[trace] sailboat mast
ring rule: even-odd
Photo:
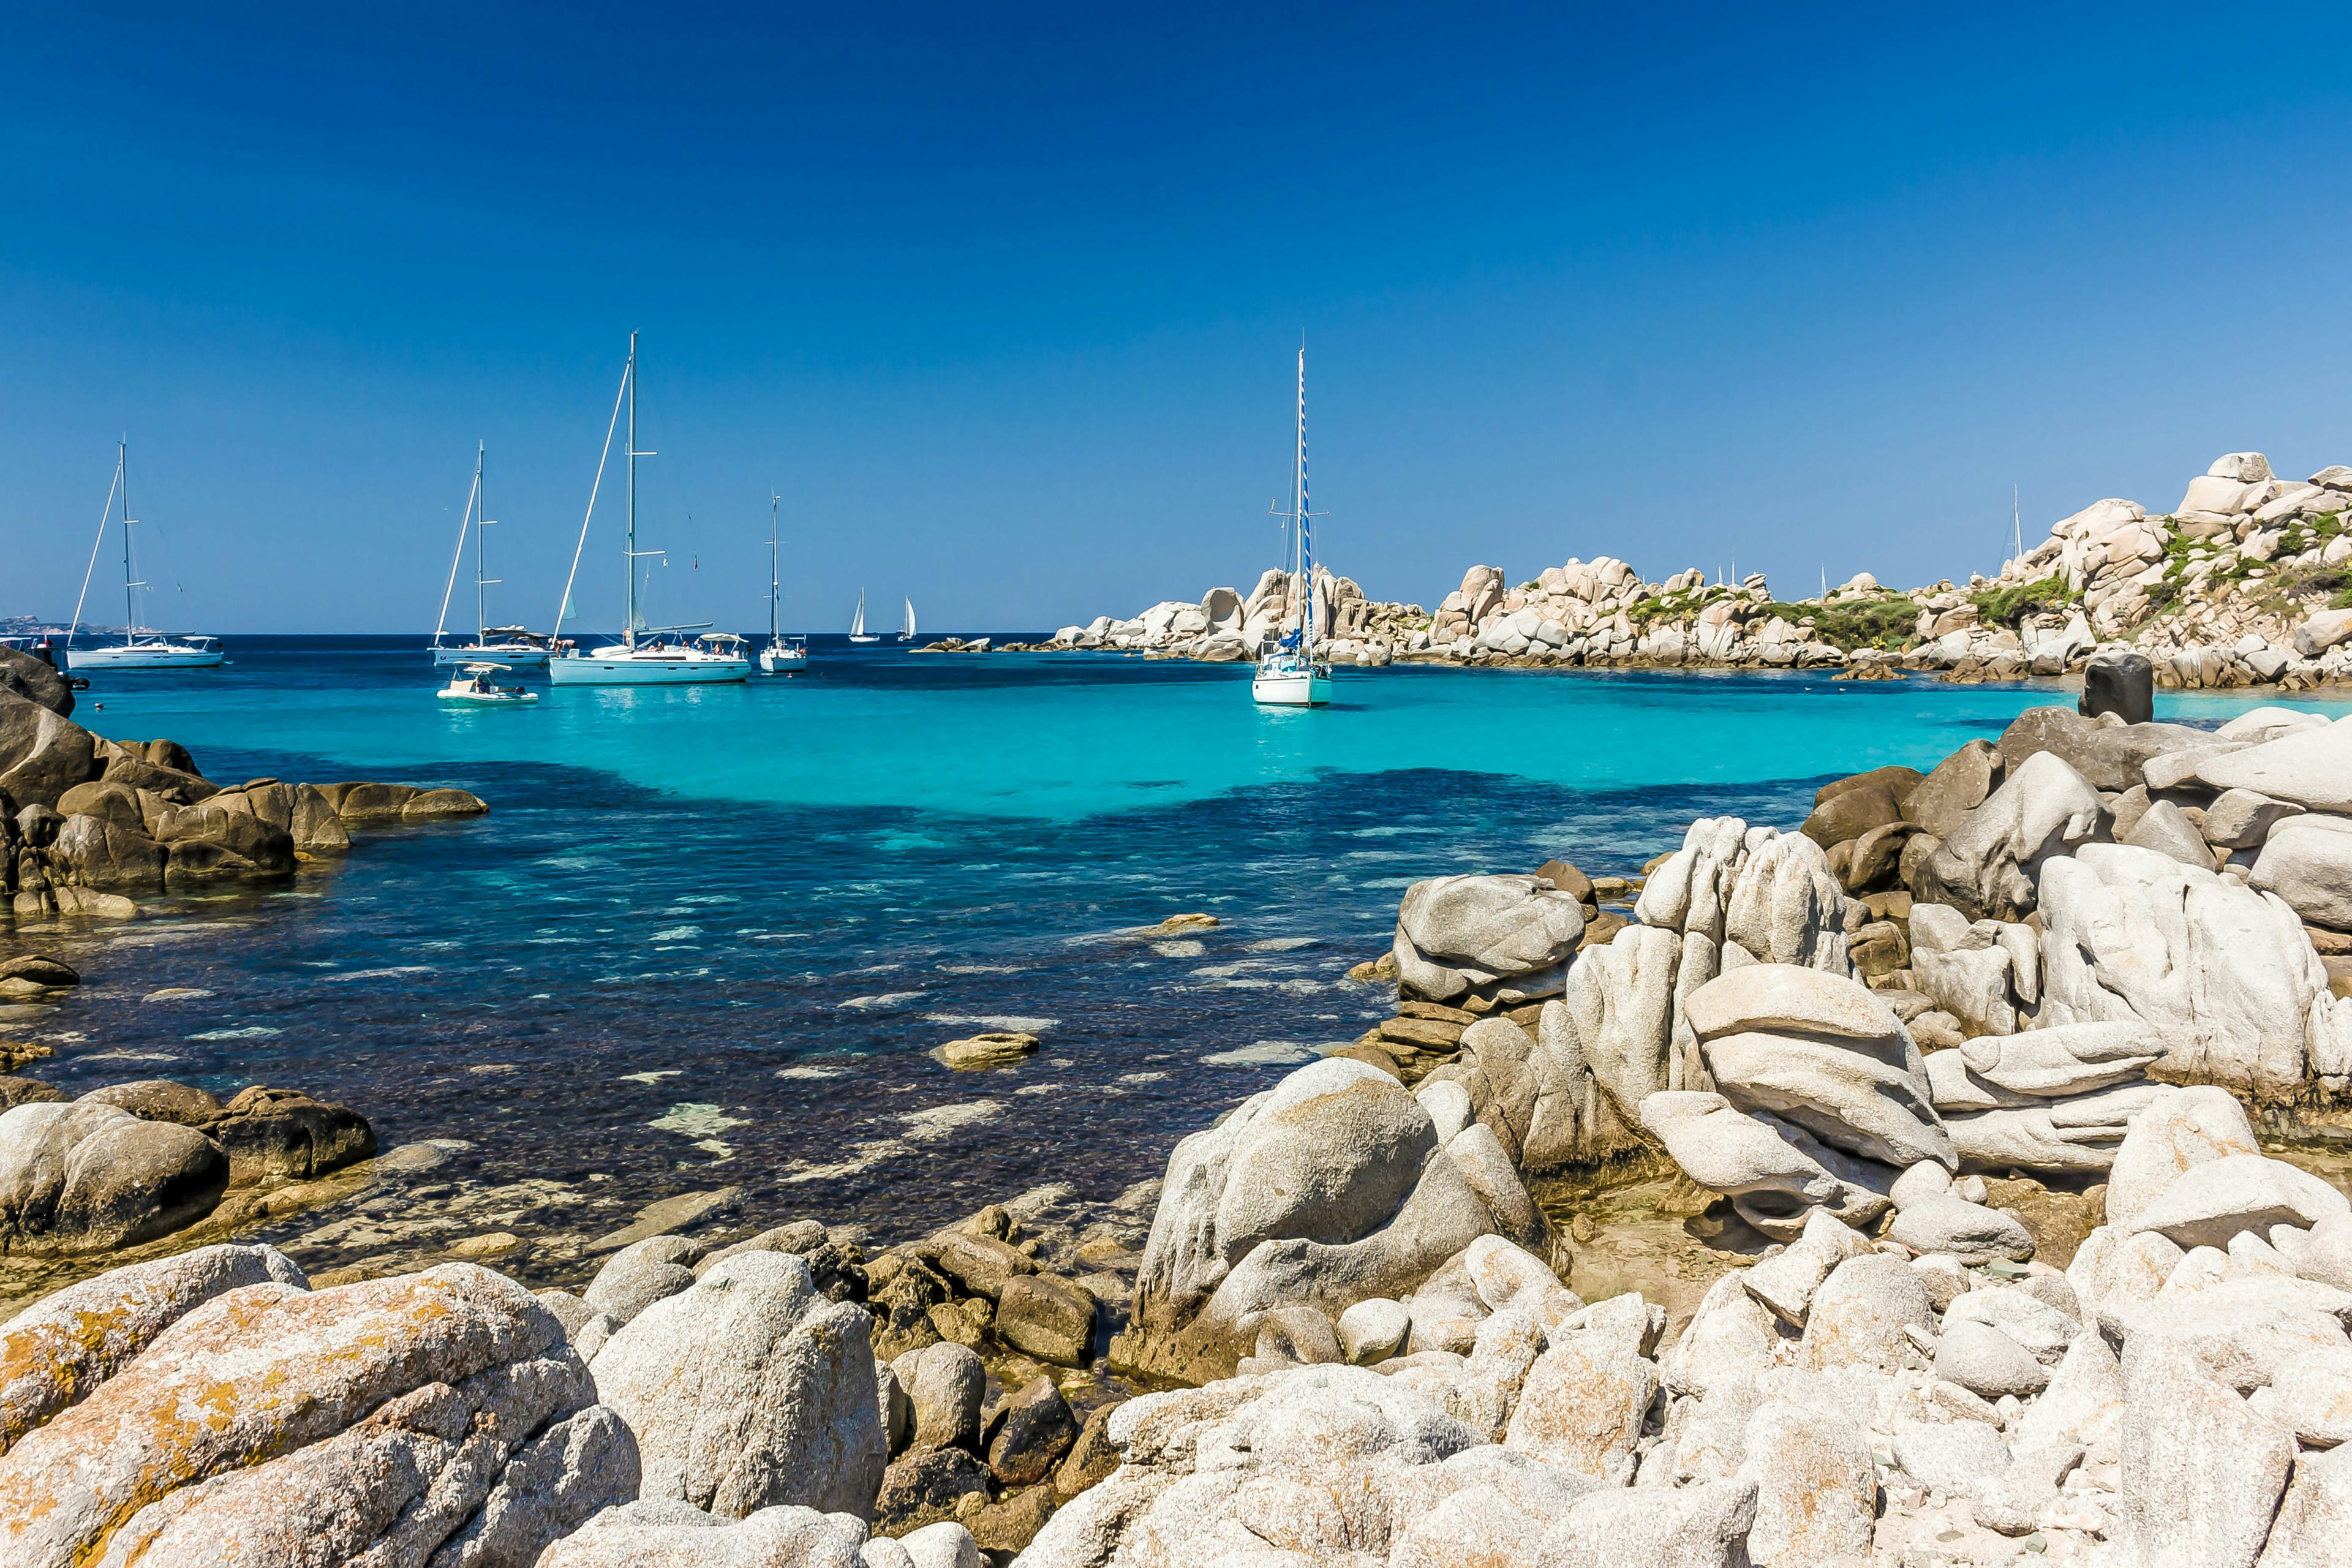
[[[485,574],[483,531],[478,516],[475,527],[475,541],[477,547],[477,600],[478,646],[487,644],[486,627],[487,624],[484,580]],[[478,461],[475,486],[476,504],[483,517],[487,515],[486,498],[483,489],[484,464],[486,443],[478,442]]]
[[[636,605],[635,527],[635,463],[639,454],[635,445],[636,399],[635,370],[637,332],[631,331],[626,376],[628,394],[626,532],[625,563],[627,575],[626,611],[624,637],[624,645],[634,648],[635,634],[639,617]]]
[[[124,580],[126,602],[125,647],[133,645],[137,624],[131,527],[127,497],[127,435],[119,445],[119,465],[121,479]]]
[[[1305,401],[1305,353],[1303,343],[1298,356],[1297,403],[1297,444],[1295,505],[1298,579],[1303,587],[1301,653],[1311,657],[1314,638],[1311,527],[1308,495]]]
[[[772,553],[771,626],[772,642],[780,637],[780,592],[779,540],[780,492],[772,492]]]

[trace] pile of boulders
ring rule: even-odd
[[[1267,1349],[1230,1379],[1129,1401],[1106,1424],[1120,1468],[1050,1519],[1021,1561],[1030,1568],[1111,1568],[1182,1559],[1646,1568],[2015,1560],[2279,1564],[2335,1562],[2352,1516],[2352,1469],[2337,1460],[2352,1369],[2352,1202],[2324,1182],[2260,1153],[2242,1108],[2216,1089],[2162,1089],[2116,1153],[2105,1214],[2063,1270],[1949,1224],[1945,1209],[1977,1206],[1931,1181],[1906,1178],[1892,1236],[1877,1239],[1816,1207],[1784,1248],[1717,1281],[1676,1339],[1663,1344],[1664,1310],[1631,1294],[1586,1304],[1537,1258],[1495,1237],[1474,1247],[1454,1290],[1473,1317],[1443,1346],[1367,1332],[1391,1314],[1353,1309],[1318,1329],[1295,1313],[1266,1316]]]
[[[998,651],[1129,651],[1223,663],[1255,658],[1300,626],[1309,596],[1295,574],[1268,568],[1247,595],[1227,586],[1212,589],[1200,602],[1163,601],[1126,620],[1101,616],[1087,626],[1066,626],[1042,644],[998,644]],[[1369,601],[1356,583],[1317,565],[1311,576],[1311,594],[1318,652],[1335,662],[1363,666],[1384,665],[1402,650],[1428,647],[1428,615],[1418,605]]]
[[[427,821],[484,814],[487,804],[466,791],[360,782],[316,785],[261,778],[226,787],[204,778],[187,750],[168,739],[118,743],[70,721],[75,699],[62,678],[39,659],[0,647],[0,907],[21,922],[63,914],[128,918],[136,914],[135,896],[286,879],[304,858],[348,850],[350,824]]]
[[[283,1213],[300,1206],[305,1187],[375,1154],[376,1134],[360,1112],[295,1091],[251,1085],[225,1102],[200,1087],[158,1079],[102,1087],[74,1100],[37,1078],[0,1078],[0,1256],[54,1258],[89,1256],[142,1245],[203,1225],[227,1226],[257,1211]]]

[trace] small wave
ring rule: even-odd
[[[786,1079],[826,1079],[846,1076],[848,1068],[812,1065],[803,1065],[778,1069],[773,1076]]]
[[[1306,1061],[1318,1055],[1312,1047],[1295,1041],[1265,1040],[1246,1047],[1203,1056],[1198,1059],[1206,1065],[1227,1066],[1280,1065]]]
[[[944,964],[938,967],[940,973],[954,974],[975,974],[1016,973],[1021,972],[1020,966],[1013,965],[971,964]]]
[[[1018,1033],[1037,1034],[1058,1026],[1060,1020],[1053,1017],[1013,1016],[984,1016],[952,1014],[925,1014],[925,1021],[957,1027],[981,1027]]]
[[[921,998],[929,994],[920,990],[900,993],[888,993],[847,999],[836,1005],[839,1008],[862,1010],[896,1007]]]
[[[437,973],[433,967],[423,965],[404,965],[372,969],[325,975],[320,977],[323,983],[338,983],[371,979],[390,978],[414,974],[428,974]]]
[[[213,996],[215,993],[208,989],[187,987],[168,987],[146,994],[141,1000],[144,1003],[200,999]]]
[[[277,1037],[282,1032],[278,1028],[257,1026],[214,1030],[184,1037],[190,1041],[215,1041]]]
[[[1244,951],[1256,952],[1281,952],[1316,945],[1318,938],[1299,936],[1259,940],[1244,944]]]
[[[696,925],[680,925],[663,929],[652,933],[649,940],[656,942],[681,942],[702,935],[702,928]]]

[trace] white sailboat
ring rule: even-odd
[[[163,633],[142,626],[138,595],[152,585],[136,576],[131,530],[139,520],[130,517],[127,498],[127,437],[119,444],[118,462],[67,643],[66,654],[68,669],[153,669],[216,668],[226,661],[218,637]],[[78,647],[72,644],[81,626],[81,612],[106,529],[114,517],[114,502],[121,497],[126,618],[121,641]]]
[[[487,621],[486,589],[502,581],[486,577],[485,531],[498,522],[486,517],[485,447],[478,444],[477,469],[464,514],[430,652],[436,666],[467,665],[487,661],[501,668],[543,666],[548,655],[546,640],[520,626],[489,626]],[[469,528],[476,546],[477,637],[463,646],[445,641],[446,616]]]
[[[807,667],[808,658],[805,637],[784,637],[780,631],[780,587],[779,537],[780,494],[772,492],[772,530],[771,638],[759,656],[760,668],[765,674],[792,673]]]
[[[606,686],[736,682],[747,679],[751,663],[742,651],[744,639],[732,634],[709,634],[707,624],[654,628],[644,625],[637,602],[637,559],[665,553],[659,551],[638,551],[635,540],[635,463],[638,458],[656,455],[635,447],[636,332],[632,332],[621,393],[615,405],[557,621],[559,631],[572,606],[572,591],[623,400],[628,408],[626,457],[627,486],[625,560],[626,581],[625,628],[621,642],[584,651],[560,642],[547,661],[551,682],[558,686]]]
[[[1305,352],[1302,345],[1298,357],[1297,456],[1293,510],[1286,513],[1276,508],[1273,515],[1292,520],[1292,596],[1301,605],[1299,628],[1284,635],[1260,659],[1253,678],[1253,700],[1265,705],[1310,707],[1327,705],[1331,697],[1331,665],[1316,654],[1317,631],[1314,616],[1314,562],[1307,479],[1305,400]]]
[[[910,597],[904,600],[904,612],[901,628],[896,639],[900,642],[911,641],[917,634],[916,617]]]
[[[848,635],[848,640],[855,644],[866,644],[879,641],[879,634],[870,634],[866,631],[866,593],[862,588]]]

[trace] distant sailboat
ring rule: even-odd
[[[486,577],[485,529],[498,524],[486,517],[485,447],[478,444],[477,469],[461,526],[431,649],[432,659],[436,666],[467,665],[488,662],[500,668],[543,666],[547,658],[546,640],[519,626],[489,626],[487,622],[486,588],[501,581]],[[445,643],[446,616],[469,528],[476,545],[477,637],[464,646]]]
[[[760,668],[767,674],[792,673],[806,667],[808,658],[805,637],[784,637],[780,632],[780,594],[779,538],[780,494],[772,492],[772,528],[771,640],[759,655]]]
[[[916,617],[910,597],[904,601],[904,613],[902,626],[897,639],[901,642],[911,641],[917,634]]]
[[[879,634],[870,634],[866,631],[866,592],[862,588],[848,636],[848,641],[861,645],[879,641]]]
[[[138,594],[152,585],[135,575],[131,530],[139,520],[130,517],[127,498],[127,438],[119,445],[118,465],[71,626],[68,633],[66,655],[68,669],[158,669],[220,667],[226,660],[218,637],[164,634],[142,626]],[[113,519],[115,500],[121,498],[126,618],[121,643],[75,647],[72,641],[80,629],[82,607],[107,526]]]
[[[548,659],[549,679],[556,686],[603,686],[740,682],[748,677],[751,660],[741,651],[744,639],[733,634],[711,634],[703,626],[646,627],[643,623],[637,599],[637,559],[661,552],[637,551],[635,534],[635,462],[640,457],[656,455],[635,448],[636,333],[632,331],[623,386],[629,415],[626,437],[627,502],[625,565],[627,579],[622,642],[587,651],[567,647]],[[604,470],[602,458],[558,618],[558,628],[572,606],[572,589]],[[605,451],[607,457],[614,429],[609,425]],[[617,398],[613,423],[619,420],[620,403]],[[705,633],[689,640],[687,632]]]
[[[1274,515],[1290,518],[1292,528],[1292,595],[1300,606],[1300,625],[1261,658],[1253,679],[1253,699],[1262,705],[1314,707],[1329,702],[1332,678],[1329,662],[1316,656],[1314,562],[1307,466],[1304,347],[1298,357],[1297,456],[1293,510],[1286,514],[1277,509]]]

